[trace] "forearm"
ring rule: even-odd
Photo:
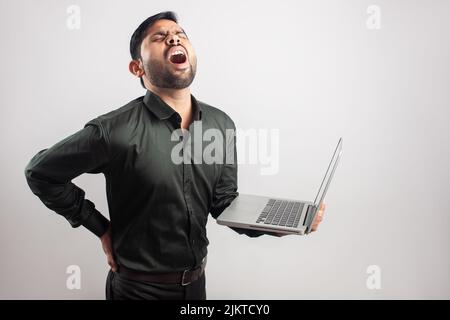
[[[40,172],[39,163],[34,157],[27,166],[25,170],[25,175],[29,186],[31,190],[42,202],[45,206],[67,219],[71,226],[75,228],[82,225],[99,237],[105,232],[110,222],[95,208],[94,203],[84,197],[86,192],[71,182],[61,183],[54,181],[49,177],[39,173]]]
[[[72,179],[86,172],[94,173],[102,171],[108,160],[106,147],[103,140],[102,132],[95,121],[81,130],[57,143],[50,148],[42,150],[35,155],[26,166],[25,171],[26,180],[31,190],[47,207],[68,220],[72,227],[84,226],[99,237],[106,231],[109,221],[97,210],[92,202],[85,198],[85,192],[73,183]]]

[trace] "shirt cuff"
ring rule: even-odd
[[[92,208],[89,208],[90,213],[88,217],[83,221],[82,225],[90,231],[100,238],[101,236],[105,234],[108,229],[110,224],[109,220],[100,213],[95,207],[90,207]]]
[[[255,238],[253,237],[258,237],[262,235],[267,234],[267,232],[256,230],[247,229],[234,227],[228,227],[230,228],[236,232],[240,234],[244,234],[250,237]]]

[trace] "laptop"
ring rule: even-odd
[[[218,224],[233,227],[279,233],[282,234],[291,234],[304,235],[310,233],[315,216],[323,201],[341,156],[343,140],[341,136],[338,142],[326,172],[314,201],[304,201],[245,194],[240,194],[219,216],[216,220]]]

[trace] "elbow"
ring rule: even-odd
[[[41,162],[43,154],[47,149],[45,149],[40,151],[33,157],[31,159],[26,166],[24,170],[24,172],[26,179],[29,184],[34,180],[32,179],[36,176],[37,166],[38,162]]]
[[[24,170],[25,177],[28,185],[33,192],[34,194],[35,188],[36,190],[35,183],[33,177],[34,177],[35,167],[31,160],[26,166]]]
[[[33,170],[34,168],[30,161],[26,166],[24,171],[25,175],[25,179],[26,177],[27,181],[30,181],[31,179],[32,174],[33,176]]]
[[[26,166],[24,170],[25,177],[28,183],[29,182],[30,182],[32,178],[34,167],[34,166],[31,161],[26,165]]]
[[[25,177],[27,182],[29,186],[33,192],[37,191],[38,184],[41,179],[38,179],[39,175],[38,173],[37,173],[39,169],[38,167],[38,163],[40,159],[39,155],[41,155],[44,150],[42,150],[31,159],[26,166],[24,170]]]

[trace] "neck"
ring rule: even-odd
[[[182,89],[170,89],[157,87],[150,85],[149,90],[153,92],[159,96],[163,101],[171,107],[182,116],[190,113],[192,107],[191,104],[191,95],[189,87]]]

